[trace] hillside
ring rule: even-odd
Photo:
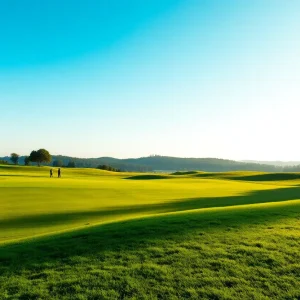
[[[277,166],[283,166],[281,167],[288,166],[295,166],[300,165],[300,161],[267,161],[249,160],[241,160],[241,162],[249,163],[262,164]]]
[[[172,172],[175,171],[186,171],[199,170],[209,172],[221,172],[242,170],[249,171],[274,172],[296,172],[300,171],[300,165],[291,166],[274,164],[269,163],[243,162],[238,161],[214,158],[186,158],[163,156],[153,156],[137,158],[120,159],[111,157],[87,158],[81,158],[59,155],[53,155],[51,165],[52,165],[54,161],[60,161],[63,165],[67,165],[71,161],[75,161],[76,167],[87,168],[95,168],[100,165],[109,165],[122,171],[137,172],[164,171]],[[21,156],[19,161],[20,165],[24,164],[24,156]],[[6,157],[0,157],[0,160],[11,161],[7,155]]]

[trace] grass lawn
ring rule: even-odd
[[[221,173],[206,173],[194,172],[167,175],[112,173],[98,170],[78,169],[62,169],[62,179],[48,177],[49,168],[0,166],[0,299],[246,299],[300,299],[300,183],[299,174],[272,174],[245,172]]]

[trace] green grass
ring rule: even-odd
[[[247,172],[213,173],[188,172],[184,174],[166,175],[113,173],[99,170],[77,169],[63,169],[62,178],[48,178],[49,168],[0,166],[0,299],[300,299],[299,283],[300,279],[300,185],[299,174],[272,174]]]

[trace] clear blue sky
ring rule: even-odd
[[[141,0],[29,1],[0,1],[0,124],[1,128],[0,155],[8,155],[12,152],[27,154],[33,149],[46,148],[52,153],[83,157],[113,156],[118,157],[135,157],[153,154],[188,157],[215,157],[235,159],[288,160],[300,160],[299,123],[300,97],[300,0],[253,0],[249,1],[233,0]]]

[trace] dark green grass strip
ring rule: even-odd
[[[198,173],[193,176],[193,177],[204,178],[212,178],[227,179],[231,180],[248,181],[282,181],[295,180],[300,179],[300,174],[298,173],[269,173],[244,175],[240,176],[241,175],[235,176],[231,173],[225,174],[227,173]]]
[[[173,175],[192,175],[200,173],[197,171],[178,171],[170,174]]]
[[[171,179],[172,177],[164,175],[154,174],[148,174],[144,175],[141,175],[131,176],[124,179],[133,180],[149,180],[166,179]]]

